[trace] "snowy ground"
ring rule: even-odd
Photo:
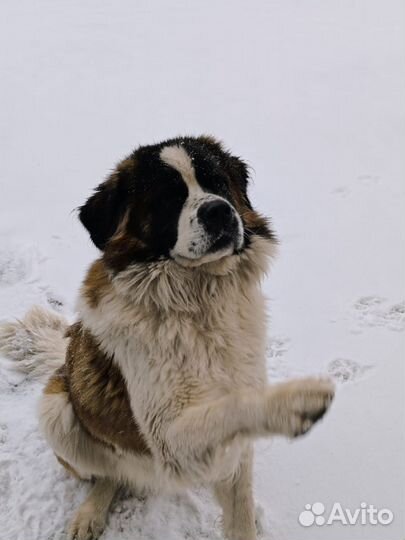
[[[405,361],[404,155],[404,24],[405,8],[402,1],[307,0],[239,1],[91,1],[2,0],[0,22],[1,90],[0,319],[21,316],[32,303],[42,303],[71,316],[76,292],[84,271],[97,254],[72,212],[118,160],[135,146],[178,134],[214,133],[253,165],[253,196],[259,209],[271,215],[281,240],[280,256],[264,286],[270,298],[269,371],[274,380],[309,373],[330,373],[338,381],[338,393],[332,411],[308,437],[290,444],[283,440],[263,441],[257,444],[256,493],[266,517],[265,540],[405,540]],[[41,386],[23,381],[2,367],[0,382],[0,540],[63,540],[66,521],[85,494],[87,487],[67,477],[38,433],[34,408]],[[104,540],[174,540],[219,539],[218,511],[206,492],[144,500],[124,498],[115,505]],[[391,525],[299,525],[298,517],[306,505],[323,502],[326,517],[334,502],[354,511],[362,502],[391,510],[395,516]]]

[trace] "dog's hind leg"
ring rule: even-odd
[[[105,527],[108,513],[111,503],[118,488],[117,484],[108,479],[104,479],[98,478],[95,483],[87,498],[79,508],[69,527],[69,540],[96,540],[101,534]]]
[[[255,510],[252,489],[252,448],[249,448],[242,458],[239,468],[235,476],[227,480],[219,482],[215,485],[214,492],[223,512],[222,518],[225,537],[229,540],[256,540]]]

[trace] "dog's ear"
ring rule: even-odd
[[[244,161],[240,158],[235,156],[231,156],[230,159],[231,166],[231,170],[236,178],[237,178],[243,190],[246,192],[247,187],[249,179],[248,167]]]
[[[249,180],[249,174],[248,167],[244,161],[238,157],[230,155],[227,161],[228,170],[233,182],[234,191],[240,192],[246,205],[251,209],[251,204],[247,192]]]
[[[125,211],[126,205],[126,199],[125,192],[120,185],[118,173],[113,173],[110,178],[96,188],[95,192],[79,210],[79,217],[81,222],[88,231],[93,242],[102,251],[107,243],[116,230]]]

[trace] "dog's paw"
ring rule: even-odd
[[[334,385],[329,379],[309,378],[290,381],[290,382],[280,384],[269,394],[269,413],[270,427],[275,428],[275,432],[292,438],[300,436],[308,432],[316,422],[322,418],[330,406],[334,396]]]
[[[104,513],[99,513],[92,503],[86,502],[80,507],[71,523],[69,527],[68,534],[69,540],[94,540],[98,539],[104,530],[106,523],[106,517]]]

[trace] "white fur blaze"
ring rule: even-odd
[[[179,172],[187,186],[189,191],[189,196],[193,193],[201,193],[202,190],[196,179],[194,168],[190,157],[185,150],[185,149],[180,146],[165,146],[160,153],[160,157],[162,161]]]

